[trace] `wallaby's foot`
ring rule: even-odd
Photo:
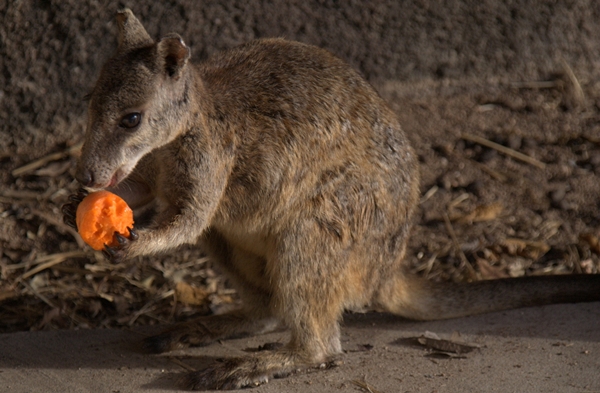
[[[312,367],[319,368],[329,368],[336,365],[336,361],[330,360],[322,362],[306,362],[302,357],[290,350],[284,349],[282,350],[261,352],[247,357],[225,359],[214,364],[205,369],[185,374],[181,381],[184,388],[195,390],[204,390],[208,389],[219,390],[228,390],[259,386],[274,378],[281,378]]]
[[[202,370],[188,373],[183,377],[181,381],[184,388],[192,390],[228,390],[259,386],[268,382],[274,375],[273,367],[266,364],[265,359],[254,356],[250,357],[225,359],[214,364]]]
[[[133,229],[128,227],[129,237],[126,237],[117,232],[113,233],[118,245],[110,247],[112,246],[105,245],[102,251],[103,255],[109,260],[115,262],[119,262],[124,259],[125,252],[127,247],[134,241],[138,240],[139,236],[137,232]]]
[[[73,228],[77,230],[76,219],[76,215],[77,209],[82,200],[88,195],[88,191],[82,188],[76,193],[72,194],[68,197],[69,203],[63,205],[61,209],[63,214],[63,219],[64,223]]]
[[[153,353],[161,353],[176,349],[184,348],[192,346],[204,346],[221,339],[241,337],[265,333],[276,330],[280,327],[279,321],[274,318],[254,319],[250,319],[241,311],[234,311],[229,313],[198,318],[192,321],[178,324],[157,335],[146,338],[143,344],[146,349]]]

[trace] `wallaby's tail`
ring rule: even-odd
[[[582,275],[536,276],[482,281],[461,284],[451,283],[436,283],[415,277],[396,281],[393,286],[388,288],[385,300],[380,297],[380,305],[388,311],[411,319],[426,320],[445,319],[510,309],[551,304],[600,301],[600,274],[584,274]]]

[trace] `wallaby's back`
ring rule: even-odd
[[[214,103],[214,113],[209,115],[210,127],[230,127],[234,129],[234,143],[237,157],[222,204],[222,216],[216,215],[215,225],[223,229],[230,221],[257,219],[256,226],[278,227],[300,215],[312,215],[322,228],[339,240],[347,241],[350,235],[358,240],[368,234],[387,241],[391,236],[395,243],[381,246],[394,252],[399,245],[403,248],[411,215],[416,205],[419,176],[416,157],[398,123],[395,115],[367,82],[350,67],[327,51],[311,46],[279,39],[265,39],[251,42],[216,56],[198,67],[198,74]],[[399,260],[391,255],[385,265]]]

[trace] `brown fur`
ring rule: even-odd
[[[200,243],[234,281],[246,306],[243,310],[179,325],[147,341],[150,349],[160,352],[187,345],[203,345],[218,339],[269,331],[285,325],[291,331],[291,341],[283,348],[225,362],[187,376],[186,385],[191,388],[235,388],[263,383],[272,377],[286,375],[299,368],[320,365],[341,353],[338,322],[345,309],[373,308],[419,319],[447,318],[509,308],[563,301],[599,300],[600,292],[598,276],[494,281],[469,285],[433,284],[404,273],[403,261],[412,218],[419,196],[418,162],[395,116],[370,85],[346,64],[323,49],[279,39],[257,40],[218,55],[199,65],[189,64],[190,50],[175,34],[154,42],[129,10],[119,12],[119,49],[104,67],[91,95],[87,132],[76,176],[86,187],[110,189],[124,197],[136,210],[152,207],[157,213],[152,224],[139,230],[139,239],[124,242],[122,247],[106,250],[115,260],[167,251],[185,243]],[[141,124],[132,128],[118,126],[122,118],[133,112],[141,113]]]

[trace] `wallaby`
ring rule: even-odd
[[[160,352],[191,345],[203,345],[225,338],[262,333],[283,327],[291,330],[291,341],[282,347],[218,363],[206,369],[186,374],[185,387],[193,389],[228,389],[257,385],[298,370],[329,362],[341,353],[339,322],[344,310],[374,309],[420,320],[450,318],[520,307],[553,303],[600,300],[600,275],[551,276],[485,281],[467,284],[433,283],[410,274],[403,261],[413,216],[419,201],[419,171],[415,154],[392,111],[368,83],[346,63],[321,48],[281,39],[258,39],[219,54],[199,64],[190,64],[190,50],[178,35],[172,34],[155,42],[129,9],[118,12],[118,49],[102,69],[89,100],[89,119],[75,178],[85,187],[110,190],[123,197],[136,212],[151,207],[157,213],[146,227],[136,227],[129,237],[117,236],[119,247],[105,247],[108,258],[119,260],[166,251],[187,243],[199,243],[234,283],[245,305],[242,310],[198,319],[178,325],[144,342],[151,351]],[[84,193],[79,193],[64,209],[66,223],[74,225],[74,212]]]

